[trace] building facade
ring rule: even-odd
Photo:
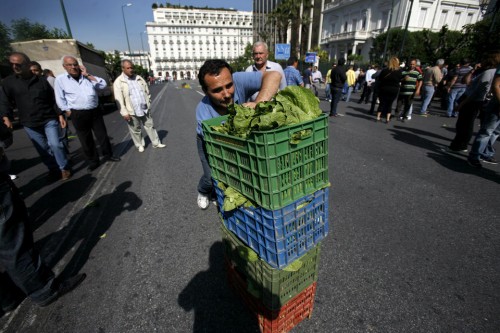
[[[330,3],[326,4],[324,10],[321,44],[322,48],[328,51],[331,59],[346,58],[352,54],[361,55],[365,62],[369,60],[370,49],[373,44],[373,40],[377,35],[386,31],[390,28],[399,27],[404,28],[410,12],[411,0],[335,0]],[[415,31],[427,29],[435,32],[440,31],[443,25],[448,25],[449,30],[460,30],[466,24],[476,23],[483,17],[480,9],[479,0],[413,0],[412,8],[408,26],[408,31]]]
[[[252,12],[238,11],[230,9],[218,9],[183,7],[178,6],[174,8],[153,8],[153,14],[154,22],[147,22],[146,26],[148,43],[151,57],[151,69],[156,77],[167,77],[179,79],[191,79],[196,78],[199,69],[207,59],[223,59],[230,62],[243,55],[246,45],[252,42],[253,25],[252,20]]]

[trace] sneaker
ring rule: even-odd
[[[153,146],[153,148],[164,148],[167,146],[164,144],[160,143],[157,145]]]
[[[140,153],[144,152],[145,148],[144,150],[144,146],[140,146],[139,145],[138,150]]]
[[[46,299],[42,301],[36,303],[41,307],[45,307],[52,303],[65,294],[73,290],[86,278],[86,274],[82,273],[84,274],[79,274],[67,279],[68,280],[61,281],[55,280],[54,283],[55,287],[51,287],[53,293]]]
[[[475,160],[469,159],[467,161],[470,166],[477,168],[482,168],[482,165],[480,161],[479,160]]]
[[[9,174],[11,180],[14,180],[18,178],[18,176],[13,174]]]
[[[411,116],[407,116],[406,119],[407,120],[411,120],[412,119]]]
[[[204,210],[208,208],[210,201],[208,197],[209,196],[204,195],[200,193],[198,193],[197,203],[200,209]]]
[[[498,164],[498,161],[493,157],[490,157],[486,158],[481,158],[481,159],[484,163],[496,165]]]

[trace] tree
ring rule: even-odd
[[[248,66],[252,64],[252,44],[248,43],[245,48],[244,54],[236,59],[234,62],[230,63],[230,65],[233,69],[235,71],[244,71]]]
[[[119,51],[115,50],[113,54],[105,54],[105,65],[106,71],[108,75],[111,79],[111,81],[113,81],[120,75],[121,71],[121,60],[120,56]]]
[[[301,46],[299,38],[300,27],[306,30],[310,20],[309,10],[312,10],[311,2],[306,0],[284,0],[277,6],[274,9],[270,14],[267,24],[273,27],[277,33],[278,37],[276,41],[278,43],[286,43],[288,40],[287,32],[290,26],[291,32],[290,41],[292,54],[297,54],[299,55],[305,53],[305,46]],[[301,13],[301,8],[302,10],[302,16]]]
[[[12,50],[10,46],[11,39],[10,36],[10,32],[7,26],[2,22],[0,22],[0,62],[2,62],[8,55]]]
[[[62,39],[69,38],[69,36],[64,30],[57,28],[50,30],[44,25],[36,22],[32,23],[26,18],[16,20],[12,20],[11,28],[11,32],[13,37],[13,41],[25,41],[41,39]]]

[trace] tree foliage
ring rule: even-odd
[[[230,64],[234,71],[244,71],[247,67],[253,63],[252,54],[252,44],[248,43],[245,48],[244,54],[243,55],[238,57],[234,62],[230,63]]]
[[[58,28],[49,29],[43,24],[35,22],[33,23],[25,18],[16,20],[12,20],[11,26],[11,30],[12,36],[13,41],[25,41],[41,39],[65,39],[70,38],[68,34],[63,30]]]
[[[473,24],[464,26],[461,31],[450,31],[446,25],[438,32],[434,32],[425,29],[421,31],[409,32],[408,31],[402,53],[401,50],[404,31],[400,28],[394,28],[377,36],[374,41],[373,48],[370,55],[372,62],[382,62],[383,55],[387,34],[389,34],[387,48],[386,59],[393,55],[399,56],[401,60],[408,60],[412,58],[420,59],[422,64],[433,64],[437,59],[442,58],[451,64],[457,63],[464,57],[477,61],[483,57],[488,51],[499,49],[500,31],[500,24],[492,25],[491,17]]]
[[[2,22],[0,22],[0,62],[2,62],[8,55],[12,50],[10,46],[11,41],[9,28]]]
[[[312,8],[311,1],[303,0],[284,0],[275,7],[273,11],[269,15],[267,25],[274,28],[277,33],[277,38],[276,43],[285,43],[289,40],[287,33],[290,27],[291,33],[290,39],[291,49],[291,53],[300,55],[305,53],[305,46],[301,45],[299,38],[300,26],[303,29],[302,34],[306,32],[308,24],[310,23],[310,17],[309,13]]]

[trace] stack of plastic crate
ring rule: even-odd
[[[320,242],[328,233],[328,118],[324,115],[314,120],[265,132],[253,132],[247,140],[212,131],[211,126],[220,125],[227,117],[214,118],[203,123],[206,145],[215,185],[222,223],[221,229],[225,246],[225,260],[229,284],[257,317],[262,332],[287,332],[312,313],[318,273]],[[219,187],[220,183],[234,188],[257,205],[256,207],[241,207],[227,212],[223,210],[224,191]]]

